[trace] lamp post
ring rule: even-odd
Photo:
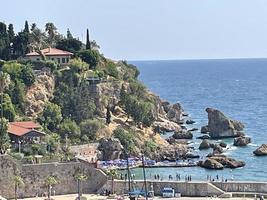
[[[141,154],[142,161],[143,175],[144,179],[145,191],[145,196],[146,200],[148,200],[147,187],[146,177],[145,166],[144,158],[144,154]]]

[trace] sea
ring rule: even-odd
[[[136,65],[140,71],[140,79],[150,90],[171,103],[179,102],[192,120],[197,122],[187,128],[195,127],[200,129],[200,127],[207,124],[207,114],[204,110],[208,107],[219,109],[228,117],[240,121],[245,124],[245,130],[246,135],[252,138],[252,143],[245,147],[237,147],[233,146],[233,139],[223,139],[228,145],[228,149],[223,153],[238,160],[242,160],[246,162],[245,167],[234,169],[211,170],[195,167],[169,168],[146,168],[146,174],[148,179],[153,179],[155,174],[159,174],[162,179],[168,180],[169,175],[175,176],[180,173],[182,180],[186,176],[192,176],[192,180],[199,181],[206,181],[208,175],[216,180],[217,174],[220,179],[247,181],[267,181],[267,157],[257,157],[253,155],[253,151],[262,144],[267,142],[267,59],[220,59],[208,60],[175,60],[153,61],[132,61],[128,63]],[[198,130],[194,134],[194,138],[190,141],[196,152],[202,156],[207,154],[212,150],[199,151],[198,147],[201,142],[201,140],[195,138],[201,135]],[[138,180],[144,177],[141,168],[130,170]]]

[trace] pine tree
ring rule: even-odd
[[[111,115],[109,106],[107,106],[106,115],[106,124],[108,124],[108,126],[111,122]]]
[[[15,36],[13,24],[9,24],[8,29],[9,41],[12,42],[13,42],[13,40]]]
[[[67,39],[73,39],[73,37],[69,29],[67,29]]]
[[[91,46],[89,38],[89,31],[87,28],[86,42],[86,49],[87,49],[91,50]]]
[[[25,23],[24,30],[25,33],[29,33],[30,32],[29,29],[28,21],[26,19]]]

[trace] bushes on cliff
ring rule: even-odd
[[[55,131],[58,126],[60,123],[62,119],[61,109],[60,106],[56,105],[57,104],[51,103],[50,102],[46,104],[43,111],[39,117],[38,120],[44,127],[51,131]]]
[[[115,129],[113,132],[113,136],[116,138],[118,138],[123,146],[127,153],[130,153],[134,151],[134,135],[128,132],[122,128],[118,127],[120,128]]]
[[[98,51],[97,50],[93,50],[85,49],[87,50],[83,50],[78,53],[78,55],[82,60],[90,65],[90,69],[95,69],[100,60],[100,56]]]
[[[8,130],[8,120],[4,118],[0,119],[0,129],[1,127],[0,132],[0,154],[5,154],[7,150],[10,146],[10,141],[7,130]]]
[[[105,67],[104,71],[106,75],[107,74],[115,78],[119,78],[119,73],[117,67],[115,63],[110,61],[107,61],[106,65],[105,63]]]
[[[8,94],[4,94],[3,99],[3,104],[1,108],[0,106],[0,113],[2,112],[1,110],[3,109],[3,116],[7,119],[9,120],[7,121],[14,121],[16,114],[13,104],[12,104],[10,96]],[[0,97],[1,99],[1,94]]]
[[[81,133],[79,126],[77,125],[75,121],[72,120],[67,118],[59,125],[58,132],[60,134],[61,138],[65,138],[66,136],[74,143],[78,143],[80,141],[80,137]]]
[[[80,126],[82,137],[85,136],[90,140],[96,140],[96,134],[100,129],[104,127],[104,125],[103,121],[102,121],[95,119],[87,119],[89,120],[82,121],[79,126]]]

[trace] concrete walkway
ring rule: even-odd
[[[209,197],[190,197],[172,198],[168,198],[154,197],[153,200],[217,200],[221,198]],[[105,200],[109,199],[112,200],[116,200],[120,198],[114,198],[103,196],[96,195],[90,194],[85,194],[82,196],[84,196],[89,200]],[[77,196],[77,194],[70,194],[72,195],[67,195],[53,196],[52,198],[55,200],[75,200]],[[37,197],[33,198],[24,198],[24,200],[43,200],[46,198],[44,197]],[[226,199],[237,200],[252,200],[252,198],[228,198]],[[140,200],[145,200],[144,198],[140,198]],[[123,199],[126,200],[128,200],[128,198]],[[149,200],[152,200],[152,198],[149,198]],[[224,197],[223,199],[225,199]],[[22,200],[21,198],[20,200]]]

